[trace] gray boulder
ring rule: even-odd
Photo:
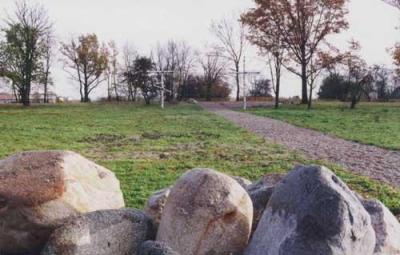
[[[264,187],[271,188],[275,187],[285,176],[287,174],[274,173],[270,173],[272,174],[266,174],[259,180],[247,186],[247,190],[251,192],[251,191],[259,189]]]
[[[369,215],[354,193],[336,176],[327,168],[316,166],[299,166],[289,173],[276,187],[259,224],[244,255],[314,255],[318,254],[329,255],[372,255],[375,247],[375,236]]]
[[[283,179],[284,175],[282,174],[266,174],[258,181],[250,185],[247,185],[247,192],[248,192],[253,204],[253,218],[252,233],[254,233],[266,207],[271,196],[274,190],[276,185]]]
[[[151,241],[150,240],[145,242],[141,245],[141,246],[139,250],[138,255],[180,255],[174,251],[164,243],[163,242]]]
[[[372,224],[375,231],[376,239],[376,244],[374,252],[375,255],[396,255],[400,254],[400,224],[394,215],[390,212],[388,208],[380,202],[376,200],[364,200],[363,204],[365,208],[371,216]]]
[[[187,103],[192,104],[196,104],[197,106],[198,102],[198,101],[192,98],[191,98],[187,100]]]
[[[245,189],[250,185],[253,183],[249,180],[245,178],[237,176],[233,176],[231,177],[235,180]]]
[[[146,240],[153,239],[155,235],[151,221],[145,214],[140,211],[132,209],[123,209],[117,210],[100,211],[89,213],[71,220],[55,231],[51,236],[41,255],[112,255],[117,255],[136,254],[141,244]]]
[[[144,212],[153,221],[155,228],[159,229],[158,228],[164,208],[166,202],[171,190],[171,188],[167,188],[160,190],[153,193],[147,202]]]

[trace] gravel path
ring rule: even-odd
[[[211,103],[201,103],[202,107],[219,115],[241,127],[251,131],[273,142],[284,145],[293,150],[299,151],[309,158],[316,160],[326,160],[340,165],[359,174],[367,176],[377,180],[383,181],[396,187],[400,188],[400,152],[387,150],[373,146],[364,145],[327,135],[320,132],[294,126],[284,122],[265,117],[261,117],[231,110],[229,104]]]

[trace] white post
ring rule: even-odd
[[[165,106],[164,105],[164,101],[165,93],[164,88],[165,90],[164,85],[164,74],[165,73],[161,72],[161,89],[162,87],[161,96],[161,107],[163,110]]]
[[[243,63],[243,94],[244,96],[243,101],[244,105],[243,103],[243,108],[246,112],[247,108],[247,100],[246,83],[246,59],[244,56]]]

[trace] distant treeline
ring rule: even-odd
[[[191,98],[214,99],[226,99],[233,93],[238,102],[243,96],[270,97],[272,91],[275,98],[275,106],[279,107],[281,87],[288,84],[281,84],[281,78],[284,69],[296,75],[301,79],[301,102],[311,108],[314,94],[322,78],[326,77],[319,92],[319,97],[350,101],[352,109],[364,96],[368,99],[387,100],[398,97],[399,92],[397,79],[400,72],[384,66],[369,66],[360,54],[361,46],[356,40],[350,40],[348,50],[340,51],[327,39],[349,28],[347,1],[295,0],[255,1],[255,6],[241,14],[212,23],[210,29],[216,42],[206,46],[200,51],[193,48],[185,41],[170,40],[163,44],[158,43],[148,54],[139,53],[130,43],[119,48],[114,41],[103,42],[93,33],[82,34],[60,43],[55,36],[55,27],[44,6],[31,4],[24,0],[19,0],[12,13],[1,28],[0,45],[0,75],[13,92],[15,100],[27,106],[30,105],[33,90],[43,92],[43,102],[49,102],[50,88],[54,86],[53,71],[55,62],[61,58],[55,52],[60,52],[65,72],[69,75],[72,81],[71,89],[77,89],[82,102],[89,102],[94,91],[99,90],[102,84],[107,84],[107,100],[121,100],[136,101],[141,98],[148,104],[163,95],[167,101],[177,101]],[[257,47],[261,57],[267,64],[264,68],[269,74],[268,80],[246,69],[245,55],[250,45]],[[400,45],[396,45],[392,51],[395,69],[400,69]],[[400,1],[386,1],[400,9]]]

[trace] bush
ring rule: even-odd
[[[399,87],[395,89],[391,92],[390,98],[393,99],[400,99],[400,87]]]
[[[179,97],[180,100],[184,100],[194,98],[198,99],[201,98],[206,98],[207,90],[205,82],[203,76],[196,76],[190,75],[187,80],[182,86],[180,90]],[[228,98],[231,93],[231,89],[229,88],[229,84],[222,80],[219,80],[213,84],[211,88],[211,99],[224,99]]]
[[[346,84],[344,76],[341,75],[337,73],[332,73],[323,80],[322,84],[318,93],[319,98],[322,99],[339,100],[344,101],[347,99],[347,95],[348,93]]]
[[[219,81],[212,87],[211,92],[211,98],[218,99],[228,99],[231,93],[231,89],[229,88],[229,84],[223,81]]]
[[[252,85],[252,89],[250,89],[249,93],[251,97],[271,97],[271,89],[272,91],[271,85],[271,81],[267,79],[258,79],[260,80],[255,80]]]

